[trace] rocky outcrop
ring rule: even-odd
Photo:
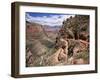
[[[80,64],[78,63],[82,64],[89,63],[89,16],[87,15],[76,15],[75,17],[71,17],[63,22],[62,28],[60,29],[59,34],[56,40],[57,40],[56,45],[56,47],[59,47],[57,48],[61,47],[61,44],[58,43],[62,43],[60,41],[61,38],[67,41],[68,43],[68,50],[69,62],[67,63],[72,64]],[[71,58],[72,57],[74,58]]]
[[[63,25],[60,31],[60,36],[65,37],[67,37],[69,40],[69,38],[74,39],[81,39],[87,41],[89,40],[89,16],[87,15],[76,15],[75,17],[71,17],[63,22]]]

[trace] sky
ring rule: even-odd
[[[50,13],[38,13],[34,12],[36,13],[32,12],[26,12],[25,18],[26,16],[26,21],[38,23],[43,25],[54,26],[61,26],[63,21],[65,20],[71,16],[72,16],[72,17],[76,15],[68,14],[64,14]]]

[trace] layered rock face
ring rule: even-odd
[[[44,65],[42,61],[46,58],[45,55],[47,55],[49,51],[49,49],[51,49],[54,45],[54,41],[53,40],[49,38],[44,29],[42,25],[40,24],[34,23],[26,22],[26,65],[27,67],[36,66],[40,66]]]

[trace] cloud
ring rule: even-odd
[[[56,26],[61,26],[63,21],[71,16],[73,17],[74,16],[76,15],[64,15],[66,14],[62,15],[63,14],[59,15],[54,15],[44,16],[46,15],[42,16],[30,16],[27,12],[26,14],[26,20],[30,22],[35,22],[43,25]]]

